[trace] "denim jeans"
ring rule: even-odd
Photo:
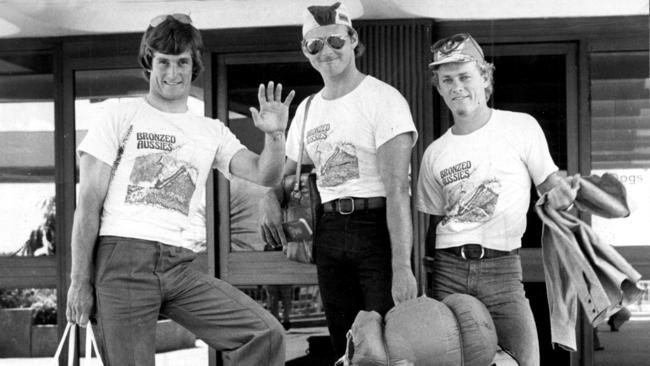
[[[100,237],[95,258],[95,289],[100,352],[107,366],[153,366],[155,361],[155,328],[159,314],[165,315],[189,330],[216,350],[229,352],[224,355],[230,365],[284,365],[285,357],[284,330],[275,318],[252,299],[225,282],[188,267],[197,254],[187,249],[166,245],[158,242],[118,237]]]
[[[391,244],[386,222],[386,212],[384,208],[370,210],[356,211],[349,215],[341,215],[337,213],[325,213],[321,218],[315,234],[315,260],[317,268],[319,285],[329,331],[336,355],[340,356],[345,353],[346,333],[351,327],[359,310],[376,311],[383,315],[394,306],[391,293],[392,277],[391,254]]]
[[[534,318],[528,300],[525,296],[522,280],[521,262],[518,253],[495,258],[476,260],[465,260],[450,253],[435,250],[432,275],[432,295],[436,300],[440,300],[452,293],[463,293],[471,295],[479,299],[485,304],[493,319],[495,325],[500,346],[513,355],[521,366],[539,366],[540,361],[538,338]]]

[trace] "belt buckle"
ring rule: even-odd
[[[355,207],[354,198],[350,197],[342,197],[337,200],[338,202],[337,206],[338,210],[338,213],[342,215],[347,215],[351,214],[355,211]],[[341,204],[340,204],[342,200],[347,200],[345,199],[350,200],[351,204],[351,210],[349,211],[342,211],[341,208]]]
[[[466,246],[462,246],[461,249],[461,257],[465,260],[467,260],[467,258],[465,254],[465,250]],[[484,258],[485,252],[484,248],[483,246],[479,246],[481,247],[481,251],[480,256],[478,259],[479,260]]]

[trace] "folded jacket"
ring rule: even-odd
[[[566,211],[558,211],[551,209],[545,205],[547,198],[546,193],[537,202],[535,210],[544,224],[542,235],[542,253],[550,315],[552,342],[572,351],[576,351],[575,327],[577,319],[577,303],[580,302],[589,321],[595,326],[622,307],[636,301],[644,292],[636,285],[642,276],[611,246],[602,242],[590,226]],[[629,215],[624,186],[615,178],[605,173],[602,178],[597,176],[580,177],[580,187],[575,203],[577,208],[586,212],[608,218],[625,217]]]

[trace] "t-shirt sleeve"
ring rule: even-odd
[[[287,134],[286,149],[286,157],[297,162],[299,157],[300,141],[302,134],[304,114],[307,98],[300,103],[292,120]],[[306,150],[303,153],[303,164],[309,164],[311,162]]]
[[[541,126],[531,115],[528,132],[528,136],[529,138],[524,141],[529,141],[526,158],[526,163],[530,175],[533,180],[535,186],[542,184],[549,175],[558,170],[558,168],[551,157],[547,141]]]
[[[383,88],[383,90],[372,103],[376,103],[376,112],[375,119],[376,123],[375,136],[375,147],[378,148],[390,139],[403,133],[410,133],[412,137],[412,147],[416,143],[418,135],[413,120],[409,106],[407,102],[400,92],[391,87]]]
[[[217,148],[215,156],[215,168],[218,169],[229,181],[233,177],[230,171],[230,164],[233,157],[236,153],[246,148],[234,134],[220,121],[216,121],[220,127],[217,130],[217,141],[221,142]]]
[[[112,166],[115,160],[120,142],[126,135],[130,122],[127,117],[132,114],[131,107],[124,108],[120,111],[118,108],[104,108],[100,113],[96,113],[88,123],[89,128],[85,136],[76,151],[80,157],[82,153],[86,153],[107,164]]]
[[[415,201],[416,208],[421,212],[432,215],[442,216],[445,214],[444,209],[444,199],[441,185],[439,183],[435,178],[435,173],[433,169],[433,150],[430,146],[425,152],[420,168],[417,185]]]

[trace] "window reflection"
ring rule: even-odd
[[[627,191],[627,197],[631,210],[631,216],[621,219],[605,219],[592,215],[592,226],[603,241],[619,247],[621,252],[634,253],[634,261],[650,257],[650,246],[648,224],[650,220],[650,82],[649,73],[650,67],[649,52],[633,52],[593,53],[590,60],[591,82],[590,86],[591,102],[591,145],[592,173],[601,175],[606,172],[613,174],[622,182]],[[601,366],[616,364],[622,366],[645,365],[649,356],[647,346],[650,342],[650,301],[648,297],[648,281],[640,281],[639,286],[645,289],[645,295],[635,303],[621,310],[595,329],[594,342],[594,365]]]
[[[55,186],[54,181],[54,117],[52,59],[50,54],[40,52],[0,53],[0,200],[3,208],[0,212],[0,255],[53,255],[53,235],[55,230],[54,213]]]
[[[615,175],[625,186],[632,212],[628,218],[615,220],[592,217],[592,224],[598,234],[607,242],[619,246],[649,245],[647,224],[650,220],[650,78],[648,78],[649,62],[648,52],[628,52],[624,53],[596,53],[591,56],[591,70],[592,174],[601,174],[608,172]]]

